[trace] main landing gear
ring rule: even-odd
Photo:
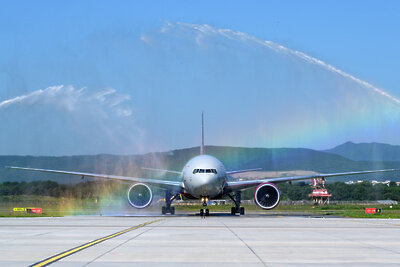
[[[165,202],[166,206],[163,206],[162,209],[162,214],[164,215],[170,213],[168,214],[174,215],[175,213],[175,207],[172,207],[171,204],[174,199],[175,199],[178,194],[173,196],[169,190],[167,190],[166,193]]]
[[[203,202],[203,209],[200,209],[200,215],[201,217],[205,216],[209,216],[209,209],[207,209],[207,205],[208,199],[207,197],[202,197],[201,199]]]
[[[236,192],[235,193],[235,198],[233,198],[230,194],[228,195],[232,200],[235,204],[235,207],[232,207],[231,210],[231,215],[236,215],[236,213],[239,213],[240,215],[244,215],[245,213],[244,207],[240,207],[241,201],[241,193],[242,192],[238,191]]]

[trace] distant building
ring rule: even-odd
[[[383,184],[389,186],[389,185],[391,181],[389,180],[383,181],[385,182],[380,182],[376,180],[375,180],[371,181],[371,182],[374,187],[376,184]]]
[[[377,202],[384,205],[397,205],[398,203],[398,201],[392,200],[378,200]]]
[[[383,184],[389,186],[391,181],[391,180],[380,181],[376,180],[372,180],[371,183],[374,186],[378,184]],[[362,183],[366,181],[364,180],[358,180],[355,182],[351,180],[347,181],[346,180],[345,184],[349,185],[357,183]],[[397,186],[400,186],[400,182],[395,182]]]

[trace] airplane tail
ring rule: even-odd
[[[202,126],[201,130],[202,128],[201,137],[201,142],[200,151],[200,155],[203,155],[204,153],[204,116],[202,111]]]

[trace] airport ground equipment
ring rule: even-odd
[[[310,196],[312,200],[312,203],[324,205],[325,204],[329,204],[329,200],[332,195],[328,193],[327,189],[325,187],[325,178],[313,178],[315,179],[311,179],[311,186],[315,189],[313,189],[312,193],[309,194],[309,198]]]

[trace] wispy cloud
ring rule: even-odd
[[[270,49],[278,53],[294,56],[303,60],[308,63],[319,66],[333,73],[335,73],[360,85],[367,89],[371,90],[397,104],[400,104],[400,100],[383,89],[373,85],[350,74],[340,69],[321,60],[296,50],[294,50],[274,42],[258,38],[239,31],[234,31],[230,29],[221,29],[205,24],[202,25],[178,22],[172,22],[166,21],[161,30],[161,34],[168,34],[176,28],[186,31],[191,31],[196,34],[195,40],[198,45],[202,45],[202,39],[209,37],[222,37],[230,40],[239,41],[251,45],[255,45]]]
[[[143,42],[149,45],[152,45],[152,41],[150,37],[148,35],[142,34],[140,38],[142,42]]]
[[[3,153],[58,155],[106,153],[137,153],[143,150],[144,132],[138,124],[134,115],[134,109],[130,95],[119,93],[114,87],[96,91],[85,88],[76,88],[72,86],[57,85],[34,91],[8,99],[0,101],[0,115],[2,126],[8,131],[0,131],[0,145]]]
[[[100,108],[104,111],[103,114],[110,113],[110,112],[117,116],[128,116],[132,115],[132,110],[129,108],[124,106],[124,103],[130,100],[130,95],[123,94],[119,94],[115,89],[111,88],[106,89],[99,92],[90,92],[85,88],[81,88],[77,89],[72,86],[56,85],[58,86],[51,86],[44,89],[40,89],[27,94],[4,100],[0,102],[0,110],[20,105],[21,106],[30,106],[37,105],[52,106],[68,112],[72,112],[83,106],[87,106]]]

